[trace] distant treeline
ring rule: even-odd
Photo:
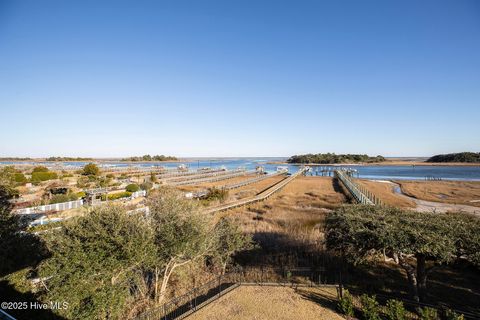
[[[128,161],[132,162],[139,161],[174,161],[178,160],[177,158],[172,156],[158,155],[150,156],[152,155],[145,155],[143,156],[135,157],[131,157],[122,159],[122,161]]]
[[[366,162],[368,163],[385,161],[384,157],[379,155],[375,157],[371,157],[365,154],[343,154],[327,153],[322,154],[315,154],[295,155],[291,157],[286,161],[289,163],[296,163],[327,164],[350,163]]]
[[[50,157],[45,159],[47,160],[45,161],[90,161],[94,159],[90,158],[74,157]]]
[[[433,156],[429,158],[426,162],[456,162],[473,163],[480,162],[480,153],[468,152],[463,152],[459,153],[443,154]]]
[[[1,156],[0,161],[21,161],[32,160],[31,158],[25,157],[26,158],[18,157],[2,157]]]

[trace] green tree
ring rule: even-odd
[[[89,216],[76,218],[65,222],[63,228],[45,234],[45,239],[52,256],[43,262],[39,268],[39,275],[44,281],[45,290],[41,293],[44,301],[65,301],[69,303],[69,308],[58,311],[65,317],[75,319],[123,319],[127,309],[131,308],[134,301],[133,291],[141,284],[139,276],[143,267],[151,264],[150,259],[156,256],[156,248],[153,241],[153,231],[148,222],[142,215],[129,215],[123,208],[114,206],[96,208]]]
[[[473,263],[478,263],[478,254],[475,250],[479,249],[478,236],[480,229],[480,220],[475,217],[460,214],[456,215],[443,215],[405,211],[399,209],[369,206],[344,206],[329,215],[326,220],[327,231],[326,236],[327,247],[340,252],[354,263],[365,262],[370,258],[381,257],[384,253],[405,270],[410,284],[414,300],[423,300],[427,293],[427,276],[435,265],[452,262],[455,257],[464,255]]]
[[[150,210],[149,216],[152,220],[152,225],[155,229],[155,239],[158,255],[154,271],[155,277],[153,292],[158,302],[162,301],[165,295],[170,278],[179,267],[210,256],[214,256],[225,262],[230,255],[249,246],[249,240],[239,235],[239,230],[228,223],[222,222],[219,226],[215,226],[215,222],[212,216],[200,211],[196,203],[185,198],[182,192],[174,189],[164,187],[157,190],[151,197],[148,203]]]
[[[89,163],[84,166],[82,173],[82,175],[91,176],[97,176],[100,174],[100,170],[98,166],[97,165],[93,163]]]
[[[226,268],[228,264],[232,261],[232,256],[236,254],[237,252],[253,248],[253,241],[250,235],[248,235],[242,232],[237,224],[235,224],[230,220],[224,218],[217,223],[215,227],[214,233],[217,237],[217,247],[215,251],[217,254],[216,258],[218,259],[221,265],[222,269],[222,273],[225,273]]]

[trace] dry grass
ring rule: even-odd
[[[289,184],[275,196],[263,202],[242,208],[238,208],[229,212],[223,213],[241,225],[244,231],[255,233],[275,232],[310,238],[318,240],[321,232],[318,227],[322,225],[325,217],[328,212],[346,202],[346,198],[340,191],[335,189],[332,178],[324,177],[298,177]]]
[[[292,288],[278,287],[242,286],[227,294],[218,300],[206,306],[187,318],[193,320],[223,320],[227,319],[232,320],[258,319],[265,320],[297,319],[308,320],[317,320],[344,319],[331,309],[336,295],[335,289],[315,288],[301,288],[296,291]],[[321,306],[326,304],[328,307]]]
[[[403,193],[412,197],[423,200],[455,204],[461,204],[480,207],[480,182],[476,181],[396,181],[401,186]]]
[[[382,182],[365,180],[361,179],[357,179],[356,182],[366,188],[371,192],[375,194],[382,202],[388,205],[401,208],[415,208],[416,206],[415,202],[395,193],[393,189],[395,187],[390,183]]]
[[[286,178],[282,175],[276,176],[268,178],[259,182],[247,185],[236,189],[230,190],[230,197],[229,201],[239,200],[244,198],[254,196],[273,185]]]

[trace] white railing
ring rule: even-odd
[[[26,214],[43,213],[53,211],[62,211],[77,208],[83,206],[84,202],[81,198],[80,200],[66,202],[53,204],[44,205],[14,210],[14,213],[21,214]]]

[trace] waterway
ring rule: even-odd
[[[364,165],[357,165],[353,166],[343,166],[358,170],[358,176],[361,178],[381,180],[423,180],[430,178],[445,180],[453,180],[480,181],[480,166],[412,166],[408,165],[400,166]],[[99,165],[104,168],[115,167],[155,167],[162,166],[168,168],[174,168],[181,164],[188,166],[191,170],[207,167],[225,167],[228,169],[235,169],[240,167],[244,167],[248,170],[253,170],[258,166],[263,166],[267,172],[274,172],[279,165],[271,162],[278,162],[285,161],[285,158],[270,158],[256,158],[198,159],[185,159],[185,161],[173,162],[159,162],[137,163],[106,161],[99,162]],[[88,162],[46,162],[40,163],[36,162],[35,165],[45,165],[49,167],[80,168]],[[297,171],[299,167],[298,165],[286,165],[292,173]],[[19,164],[18,162],[1,161],[0,165]],[[316,167],[317,171],[323,168],[335,168],[332,166]],[[32,162],[21,162],[25,164],[32,164]]]

